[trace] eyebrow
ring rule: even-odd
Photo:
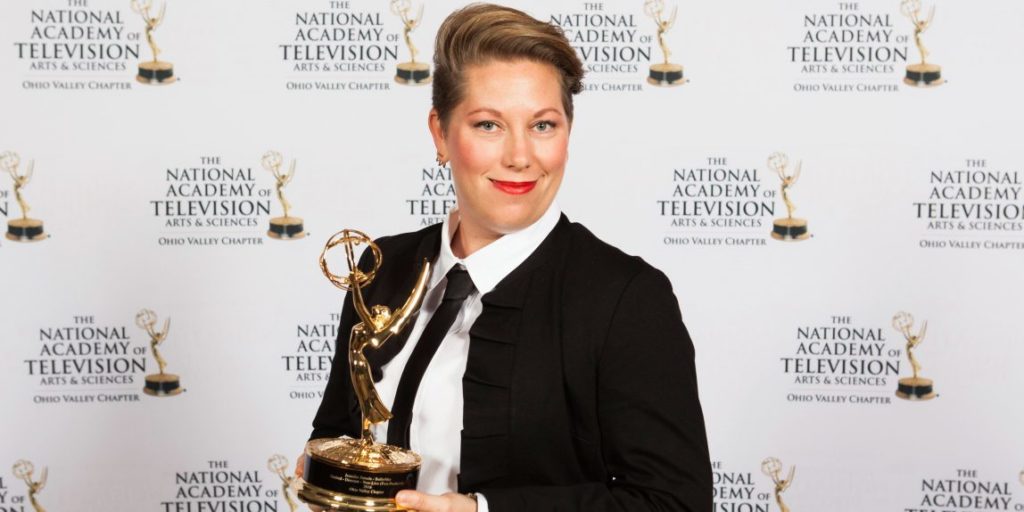
[[[483,112],[484,113],[489,113],[496,116],[501,117],[501,112],[494,109],[483,107],[471,111],[466,114],[467,116]],[[560,115],[565,115],[558,109],[553,107],[550,107],[539,110],[533,116],[534,118],[539,117],[543,115],[548,112],[553,112]]]

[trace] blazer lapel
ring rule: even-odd
[[[464,408],[459,483],[459,490],[478,489],[487,484],[497,481],[510,474],[510,441],[512,418],[511,398],[516,360],[516,346],[519,342],[523,321],[523,306],[546,272],[539,272],[544,267],[557,264],[557,255],[564,253],[561,249],[566,240],[568,221],[563,214],[558,224],[536,250],[524,262],[505,277],[493,290],[482,297],[483,310],[470,329],[470,347],[463,383]]]

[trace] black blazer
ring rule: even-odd
[[[463,383],[464,413],[458,491],[484,493],[491,511],[646,511],[709,512],[712,508],[712,479],[703,417],[698,397],[693,348],[667,277],[640,259],[623,253],[564,216],[533,254],[482,298],[483,311],[470,329],[470,348]],[[376,279],[365,291],[366,303],[399,307],[410,291],[423,259],[434,260],[440,248],[440,223],[416,232],[378,239],[384,262]],[[350,330],[359,319],[347,297],[342,312],[336,355],[311,438],[359,435],[361,418],[348,374],[347,343]],[[405,340],[394,338],[378,351],[365,352],[379,380],[381,366],[391,359]]]

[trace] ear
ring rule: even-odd
[[[445,140],[445,135],[439,114],[437,110],[432,108],[428,115],[428,128],[431,134],[437,152],[445,156],[450,159]]]

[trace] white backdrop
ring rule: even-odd
[[[573,38],[626,39],[626,43],[576,43],[584,55],[651,55],[651,61],[588,61],[587,91],[577,97],[570,163],[558,204],[572,218],[625,251],[641,256],[670,275],[696,348],[701,392],[716,475],[716,511],[778,511],[760,461],[771,455],[798,469],[784,499],[793,511],[1024,510],[1021,378],[1024,233],[1019,85],[1024,76],[1014,59],[1024,4],[1009,0],[924,0],[923,13],[935,5],[934,24],[922,36],[948,83],[921,90],[902,84],[904,66],[918,60],[912,26],[896,0],[848,3],[802,0],[728,3],[666,0],[680,14],[665,38],[690,82],[675,88],[646,84],[647,66],[662,60],[654,25],[640,0],[597,3],[530,0],[515,6],[564,25]],[[0,510],[29,510],[26,486],[9,469],[20,458],[49,469],[47,484],[36,497],[50,512],[96,510],[287,510],[266,458],[280,452],[294,460],[310,430],[326,371],[318,367],[331,352],[342,295],[322,277],[315,261],[328,236],[346,226],[377,236],[416,229],[437,220],[451,198],[432,163],[434,151],[426,129],[430,87],[395,84],[394,65],[408,58],[399,20],[382,0],[168,2],[165,21],[153,34],[180,81],[162,87],[134,82],[137,63],[150,57],[141,19],[125,0],[17,0],[0,3],[0,106],[0,151],[16,151],[36,169],[23,194],[50,237],[34,244],[0,240],[0,390]],[[672,196],[690,169],[746,170],[750,180],[727,183],[777,192],[780,181],[765,165],[773,151],[783,151],[804,170],[790,194],[813,235],[808,241],[778,242],[767,235],[786,208],[774,194],[754,215],[665,215],[667,200],[683,209],[722,199]],[[837,364],[849,357],[800,354],[803,348],[840,345],[828,335],[846,330],[878,339],[881,362],[899,369],[848,385],[835,374],[796,373],[794,358]],[[271,176],[259,159],[270,148],[297,162],[295,178],[285,192],[310,235],[282,242],[264,236],[270,216],[281,215]],[[894,397],[898,378],[911,376],[903,337],[890,324],[900,310],[929,323],[926,339],[915,352],[940,396],[913,403]],[[146,335],[133,321],[143,307],[173,321],[161,351],[186,391],[177,397],[155,398],[142,393],[144,375],[157,372]],[[169,175],[193,168],[241,172],[242,195],[168,198]],[[253,215],[229,215],[235,226],[194,227],[207,217],[157,215],[160,203],[181,200],[260,205]],[[359,18],[363,32],[371,40],[296,42],[299,19],[326,12],[336,24]],[[398,59],[356,61],[365,71],[310,70],[344,61],[293,59],[319,45],[397,52]],[[89,340],[90,328],[128,337],[126,355],[50,355]],[[921,203],[999,208],[1017,217],[992,224],[930,215]],[[855,62],[804,62],[828,46],[909,58],[844,72]],[[413,39],[427,60],[437,26],[461,2],[431,0]],[[74,370],[112,356],[145,362],[128,372]],[[0,216],[21,216],[8,175],[0,177]],[[810,38],[879,37],[882,43],[804,42]],[[110,59],[79,58],[96,45],[117,45]],[[987,183],[963,183],[960,171],[983,171]],[[956,193],[1004,194],[990,199],[941,199]],[[62,375],[42,374],[42,367],[73,368]],[[700,228],[700,221],[741,225]],[[91,374],[108,384],[82,383]]]

